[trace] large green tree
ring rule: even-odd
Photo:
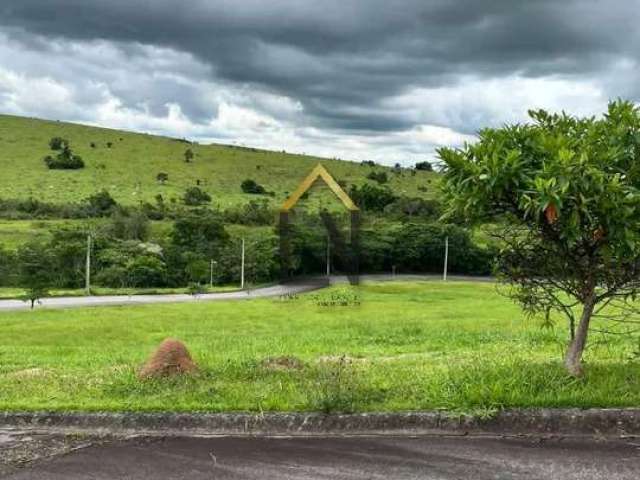
[[[568,319],[570,335],[564,366],[575,376],[583,374],[582,357],[590,325],[595,318],[605,314],[608,321],[627,321],[634,313],[633,304],[640,287],[640,111],[630,102],[617,101],[611,103],[606,114],[598,118],[578,118],[565,114],[550,114],[542,110],[529,112],[533,122],[480,131],[478,142],[459,149],[441,148],[439,155],[445,166],[443,186],[450,213],[472,220],[497,220],[503,247],[497,261],[497,272],[511,287],[508,292],[531,314],[543,314],[548,321],[559,313]]]

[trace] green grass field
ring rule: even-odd
[[[496,293],[495,286],[488,283],[420,282],[365,284],[358,289],[362,302],[360,306],[322,307],[314,299],[314,294],[326,298],[349,287],[340,287],[291,300],[265,299],[248,301],[5,313],[0,315],[0,410],[175,411],[387,411],[433,409],[487,413],[503,407],[573,407],[640,406],[640,367],[637,338],[592,336],[586,356],[587,374],[582,380],[567,377],[560,362],[567,335],[563,325],[545,331],[534,321],[525,319],[517,307]],[[138,382],[135,371],[158,343],[169,335],[185,341],[202,370],[194,377]],[[302,362],[301,368],[279,369],[264,360],[280,357],[295,357]]]
[[[40,200],[60,203],[77,202],[102,189],[107,189],[118,202],[127,205],[137,205],[141,200],[152,201],[156,194],[162,194],[165,200],[180,199],[187,187],[194,186],[199,179],[203,189],[212,195],[214,204],[223,208],[235,204],[243,204],[255,196],[241,193],[240,184],[245,179],[252,178],[277,195],[271,200],[279,205],[320,160],[337,179],[352,184],[361,184],[372,169],[357,163],[270,151],[263,151],[219,145],[190,145],[175,139],[60,122],[0,115],[0,198],[36,198]],[[427,197],[436,193],[437,174],[424,172],[395,174],[388,168],[390,180],[389,185],[399,195]],[[86,167],[75,171],[47,170],[42,158],[50,152],[48,142],[54,135],[70,140],[73,151],[83,157]],[[169,180],[165,186],[157,184],[156,176],[160,172],[169,173]],[[184,162],[184,151],[189,147],[196,153],[193,163]],[[417,187],[427,188],[426,193]]]

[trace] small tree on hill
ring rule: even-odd
[[[244,193],[253,194],[266,194],[266,189],[255,181],[251,179],[245,179],[241,184],[241,188]]]
[[[193,206],[197,206],[212,202],[211,201],[211,196],[196,186],[187,189],[183,197],[183,200],[186,205]]]
[[[169,176],[167,173],[163,172],[159,172],[156,177],[157,182],[163,185],[168,181],[169,177]]]
[[[49,144],[50,149],[55,151],[62,150],[63,150],[64,147],[69,145],[69,141],[61,137],[54,137],[50,139]]]
[[[496,271],[511,286],[510,294],[530,314],[542,314],[548,322],[554,312],[568,319],[570,338],[565,357],[565,366],[572,375],[582,375],[582,358],[591,321],[603,315],[610,321],[625,321],[634,312],[633,302],[640,292],[640,113],[632,103],[613,102],[602,119],[589,118],[581,119],[565,115],[551,115],[543,111],[529,112],[534,124],[516,125],[481,131],[479,142],[459,150],[442,149],[438,152],[446,167],[443,185],[450,212],[474,220],[500,218],[500,234],[503,244]]]
[[[421,161],[423,162],[417,162],[415,165],[415,170],[426,171],[433,171],[433,167],[430,162],[426,161]]]
[[[184,153],[184,158],[186,163],[190,163],[193,159],[194,157],[194,153],[189,147]]]

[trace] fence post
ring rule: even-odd
[[[448,236],[446,237],[445,238],[445,249],[444,262],[443,277],[443,281],[447,281],[448,260],[449,246],[448,240]]]

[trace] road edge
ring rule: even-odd
[[[257,414],[235,413],[203,414],[197,413],[128,413],[0,412],[0,430],[19,431],[45,431],[51,433],[80,433],[96,435],[142,435],[185,436],[212,435],[231,436],[398,435],[474,435],[556,435],[619,437],[640,437],[640,408],[612,408],[608,409],[520,409],[502,410],[489,417],[432,411],[426,412],[339,414],[299,413],[273,413]]]

